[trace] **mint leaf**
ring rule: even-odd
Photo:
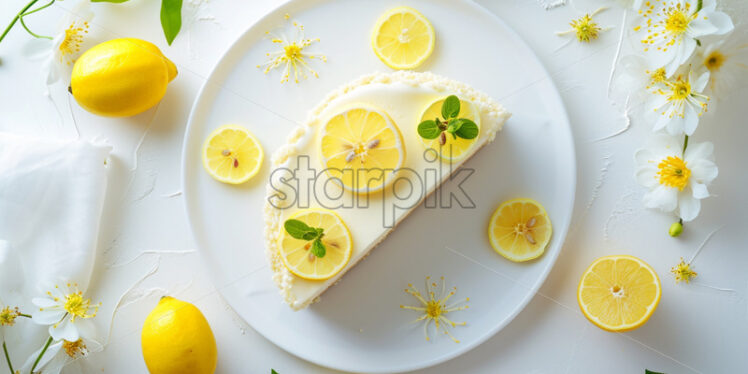
[[[160,16],[162,27],[168,44],[171,45],[181,28],[181,18],[182,0],[162,0]]]
[[[454,95],[449,95],[445,100],[443,104],[441,109],[442,117],[446,120],[453,118],[456,118],[460,111],[460,102],[458,97]]]
[[[645,374],[664,374],[666,373],[657,372],[646,369],[645,370]]]
[[[271,370],[271,374],[279,374],[276,370],[272,369]]]
[[[461,126],[456,130],[454,134],[464,139],[473,139],[477,137],[479,133],[479,129],[477,125],[472,121],[468,119],[460,119],[461,123]]]
[[[294,238],[298,239],[307,240],[313,240],[318,236],[317,231],[301,221],[293,219],[289,219],[284,222],[284,227],[287,233]],[[307,238],[310,232],[313,236]]]
[[[418,133],[422,138],[427,139],[435,139],[440,135],[441,131],[436,121],[432,120],[426,120],[419,124],[417,129]]]
[[[319,238],[315,240],[314,241],[311,250],[312,254],[319,258],[324,257],[326,253],[326,249],[324,245]]]
[[[448,126],[446,131],[453,135],[460,129],[462,125],[464,120],[462,119],[453,119],[455,120],[451,120]]]

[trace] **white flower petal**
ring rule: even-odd
[[[696,183],[691,186],[692,190],[692,196],[697,199],[702,199],[706,198],[710,196],[706,185],[701,183]]]
[[[690,37],[694,38],[698,38],[705,35],[711,35],[716,33],[719,31],[718,27],[712,24],[711,20],[704,19],[704,13],[700,12],[699,18],[695,19],[689,23],[687,32]]]
[[[62,319],[65,314],[65,310],[46,310],[42,311],[37,311],[32,314],[32,319],[36,324],[43,325],[50,325],[54,324],[58,322]]]
[[[730,17],[726,14],[722,12],[716,11],[705,14],[711,23],[711,24],[715,26],[717,30],[714,34],[718,35],[722,35],[726,34],[734,29],[734,25]],[[695,19],[692,23],[697,21]]]
[[[701,183],[708,184],[712,182],[718,175],[718,168],[715,163],[709,160],[701,159],[690,162],[686,165],[691,171],[691,175],[690,179],[695,183]]]
[[[32,303],[36,306],[42,308],[48,308],[59,305],[59,302],[57,302],[50,298],[46,297],[38,297],[36,298],[32,298]]]
[[[636,178],[638,183],[644,187],[651,188],[655,187],[658,183],[657,177],[656,173],[657,171],[656,167],[643,167],[638,169],[636,173]]]
[[[33,38],[24,44],[21,50],[21,54],[26,58],[33,61],[40,60],[44,59],[51,55],[51,51],[54,46],[53,42],[47,39]]]
[[[78,340],[80,337],[79,333],[75,324],[70,321],[70,318],[66,318],[55,327],[53,324],[49,328],[49,333],[51,337],[55,340],[60,340],[62,339],[73,342]]]
[[[680,135],[684,133],[685,119],[675,114],[671,119],[670,117],[666,127],[668,133],[672,135]]]
[[[701,204],[700,200],[695,198],[688,193],[682,193],[679,197],[678,212],[681,219],[686,222],[691,221],[697,217],[700,211]]]
[[[701,142],[697,143],[690,143],[684,154],[684,161],[687,163],[699,160],[700,159],[712,160],[714,147],[713,143],[709,142]]]
[[[692,82],[692,90],[693,92],[702,93],[704,90],[709,81],[710,74],[708,70],[707,71],[700,75],[696,80]]]
[[[652,131],[657,132],[663,129],[668,126],[672,119],[668,116],[665,114],[661,113],[657,116],[657,120],[654,126]]]
[[[685,104],[685,111],[683,121],[683,131],[687,135],[692,135],[696,129],[698,125],[699,121],[699,115],[694,108],[693,105]]]
[[[656,208],[666,212],[674,211],[678,206],[678,189],[659,185],[643,196],[643,202],[646,208]]]
[[[55,358],[60,351],[62,347],[62,341],[53,343],[49,346],[40,360],[34,369],[36,373],[36,371],[42,368],[54,358]],[[28,357],[28,358],[20,370],[23,373],[31,372],[31,370],[37,358],[40,354],[44,347],[42,346]],[[45,374],[48,372],[44,371],[43,373]]]

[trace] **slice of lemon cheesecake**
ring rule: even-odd
[[[483,146],[492,141],[510,115],[501,105],[486,95],[465,84],[430,73],[400,71],[393,73],[376,73],[364,76],[330,93],[310,114],[305,123],[294,129],[283,146],[274,153],[264,214],[266,254],[276,283],[285,301],[296,311],[307,307],[374,248],[414,209],[461,165]]]

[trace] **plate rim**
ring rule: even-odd
[[[505,29],[510,37],[524,47],[529,55],[533,57],[539,66],[542,77],[553,88],[549,96],[556,112],[562,116],[557,119],[569,130],[565,132],[564,140],[569,146],[570,157],[573,161],[568,170],[571,183],[571,196],[568,200],[564,225],[558,230],[554,230],[554,236],[558,235],[558,250],[548,254],[552,258],[542,270],[540,275],[530,287],[525,297],[515,306],[513,311],[502,321],[471,342],[441,356],[415,364],[395,368],[394,372],[408,372],[435,366],[451,360],[468,352],[482,344],[502,330],[522,312],[536,295],[547,279],[565,244],[574,214],[578,178],[577,167],[576,145],[574,141],[573,132],[566,108],[557,87],[545,65],[528,43],[499,16],[473,0],[460,0],[465,4],[484,14]],[[188,170],[187,161],[192,130],[196,127],[195,120],[199,104],[205,95],[209,84],[226,58],[255,26],[280,10],[296,3],[302,4],[305,0],[285,0],[246,27],[221,55],[205,79],[192,104],[183,138],[180,170],[181,174],[181,189],[184,195],[183,204],[190,231],[199,253],[206,267],[212,267],[213,263],[202,248],[201,242],[196,233],[193,217],[197,209],[188,199],[190,187],[187,181]],[[296,351],[277,341],[270,336],[253,327],[239,312],[235,310],[240,317],[261,336],[286,352],[311,363],[335,370],[363,373],[388,373],[394,370],[368,369],[336,365]],[[230,308],[235,309],[220,287],[215,289]]]

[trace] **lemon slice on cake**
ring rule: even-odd
[[[246,129],[237,125],[224,125],[212,132],[205,141],[202,152],[203,165],[208,173],[217,180],[225,183],[234,184],[244,183],[256,174],[260,170],[264,156],[263,150],[258,140]]]
[[[507,201],[501,204],[492,215],[489,225],[488,232],[490,242],[495,251],[511,261],[520,262],[531,260],[541,256],[550,240],[552,233],[552,227],[549,217],[541,204],[531,199],[520,198]]]
[[[281,257],[286,267],[294,274],[302,278],[310,280],[323,280],[334,276],[344,268],[350,259],[352,251],[352,241],[349,229],[340,217],[335,212],[319,209],[310,209],[297,212],[286,220],[279,239]]]
[[[372,46],[376,55],[387,65],[394,69],[414,69],[425,61],[433,53],[435,38],[434,29],[426,17],[416,10],[410,7],[400,6],[387,11],[379,18],[372,33]]]
[[[636,257],[624,255],[602,257],[595,260],[583,274],[578,289],[578,301],[582,312],[590,321],[602,329],[614,332],[628,331],[640,327],[649,319],[658,305],[661,295],[661,287],[659,279],[652,267]]]
[[[453,162],[461,159],[465,157],[479,138],[478,136],[471,139],[467,139],[460,137],[455,137],[450,134],[445,133],[444,136],[445,143],[442,145],[439,138],[431,139],[427,139],[419,137],[425,147],[435,149],[444,161]],[[460,100],[460,110],[456,118],[462,118],[471,120],[477,125],[480,132],[480,114],[475,105],[469,101]],[[435,101],[426,108],[421,117],[421,122],[442,117],[442,107],[446,99],[444,98]]]
[[[322,128],[320,149],[322,161],[327,173],[346,189],[358,193],[366,193],[380,190],[393,180],[392,176],[403,164],[405,157],[405,149],[403,145],[402,135],[392,119],[387,114],[380,110],[372,107],[356,107],[344,111],[332,117]]]

